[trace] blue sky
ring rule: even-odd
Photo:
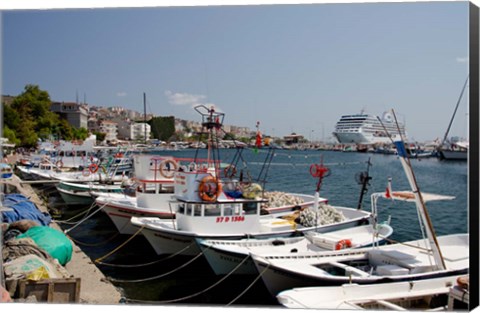
[[[81,102],[85,98],[90,105],[119,106],[143,112],[143,93],[146,93],[148,114],[169,115],[191,120],[200,119],[192,109],[193,104],[212,104],[227,114],[224,123],[254,128],[258,120],[263,133],[280,136],[294,132],[305,135],[309,139],[330,139],[335,123],[341,115],[364,111],[378,115],[393,108],[400,120],[405,122],[410,139],[422,141],[443,137],[468,73],[468,2],[407,2],[403,3],[352,3],[232,6],[36,10],[2,10],[2,94],[15,95],[21,93],[26,84],[35,84],[46,90],[54,101],[75,101],[77,92]],[[450,134],[467,138],[467,99],[465,95]]]

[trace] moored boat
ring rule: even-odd
[[[330,232],[321,233],[317,231],[306,232],[304,237],[277,238],[259,239],[223,240],[198,240],[198,243],[202,250],[209,264],[216,275],[225,275],[231,273],[238,275],[243,274],[258,274],[250,255],[275,255],[311,253],[320,253],[324,252],[362,247],[381,244],[393,233],[393,229],[386,223],[376,225],[375,223],[371,224],[353,227]]]
[[[416,279],[398,282],[362,285],[358,284],[346,284],[339,286],[294,288],[280,292],[277,296],[279,303],[288,308],[297,309],[314,309],[361,310],[396,310],[400,311],[407,310],[436,310],[444,311],[448,303],[446,296],[462,275],[453,275],[436,278],[415,280]]]

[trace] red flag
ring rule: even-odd
[[[262,145],[262,137],[260,131],[257,131],[256,140],[256,147],[260,148]]]

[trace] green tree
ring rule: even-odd
[[[100,132],[95,132],[92,134],[96,135],[96,138],[98,142],[100,142],[104,141],[106,137],[106,133]]]
[[[17,145],[21,144],[20,143],[20,141],[16,136],[15,132],[8,127],[9,126],[4,126],[3,131],[3,137],[7,138],[10,144],[11,143]]]
[[[153,138],[162,140],[163,141],[168,141],[175,133],[175,120],[173,116],[169,116],[165,117],[155,117],[153,118],[148,122],[151,127]]]
[[[74,139],[85,140],[88,136],[88,131],[86,128],[82,127],[80,128],[72,128],[73,132],[73,137]]]
[[[64,120],[63,120],[56,114],[50,110],[51,102],[48,92],[42,90],[36,85],[26,85],[23,92],[12,100],[11,106],[5,106],[4,115],[5,124],[10,130],[14,132],[15,136],[20,142],[20,146],[32,147],[36,146],[38,139],[49,139],[53,134],[68,140],[72,139],[72,127]]]

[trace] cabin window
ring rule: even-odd
[[[257,208],[258,204],[253,202],[254,203],[244,203],[243,206],[243,212],[246,214],[257,214]]]

